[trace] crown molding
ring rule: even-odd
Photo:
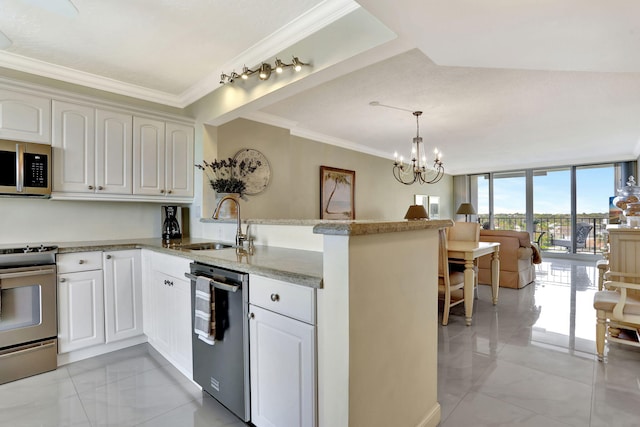
[[[141,86],[126,83],[112,79],[81,71],[14,54],[10,52],[0,51],[0,66],[11,69],[57,80],[123,95],[174,107],[182,108],[178,97],[164,92],[152,90]]]
[[[295,128],[290,130],[291,135],[316,141],[340,147],[346,149],[383,158],[392,159],[392,157],[389,153],[374,149],[355,142],[334,137],[302,128]]]
[[[147,88],[138,85],[130,84],[124,82],[18,55],[5,51],[0,51],[0,66],[15,70],[122,95],[177,108],[184,108],[211,92],[219,87],[219,73],[214,73],[204,78],[179,95]],[[274,55],[354,10],[361,7],[352,0],[326,0],[286,25],[222,66],[224,70],[240,69],[243,64],[257,64]]]
[[[294,20],[265,38],[228,62],[221,65],[221,70],[228,72],[235,70],[240,71],[244,65],[253,67],[293,45],[351,12],[360,8],[359,4],[351,0],[325,0]],[[182,93],[179,97],[182,104],[187,106],[220,87],[220,73],[215,73],[207,76]],[[302,62],[306,62],[310,59],[302,57]]]
[[[264,124],[287,129],[291,130],[297,127],[298,122],[282,118],[282,117],[266,113],[259,111],[254,111],[254,112],[243,114],[239,117],[250,120]]]

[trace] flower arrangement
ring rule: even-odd
[[[246,183],[244,180],[248,175],[253,173],[262,163],[259,161],[249,161],[243,160],[240,162],[232,158],[219,160],[215,160],[211,163],[204,160],[202,165],[196,164],[195,166],[206,174],[212,188],[218,193],[238,193],[242,197],[246,189]]]

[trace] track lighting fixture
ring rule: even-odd
[[[243,80],[247,80],[252,75],[257,73],[260,80],[268,80],[274,70],[277,74],[281,74],[285,68],[289,68],[291,67],[297,72],[301,71],[303,66],[309,66],[310,64],[301,62],[298,57],[293,57],[290,64],[282,62],[280,59],[276,58],[273,65],[263,62],[259,68],[253,70],[248,68],[247,66],[243,66],[242,73],[238,75],[234,70],[230,74],[222,73],[220,77],[220,84],[226,84],[233,83],[237,78],[241,78]]]

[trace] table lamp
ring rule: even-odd
[[[406,213],[404,218],[410,220],[414,220],[429,219],[425,207],[422,205],[410,205]]]
[[[471,215],[475,215],[476,213],[475,209],[471,203],[461,203],[457,211],[456,210],[456,214],[461,215],[465,215],[465,222],[468,222],[468,216]]]

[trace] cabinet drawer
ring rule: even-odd
[[[57,257],[57,272],[59,273],[76,272],[102,269],[102,251],[93,251],[91,252],[82,252],[58,254]]]
[[[251,275],[249,281],[249,302],[253,304],[283,315],[306,322],[310,324],[315,324],[315,290],[312,288],[288,283],[277,280],[259,276]]]
[[[167,255],[169,254],[151,252],[151,270],[159,271],[176,278],[186,280],[184,274],[190,272],[190,266],[191,260],[177,256]]]

